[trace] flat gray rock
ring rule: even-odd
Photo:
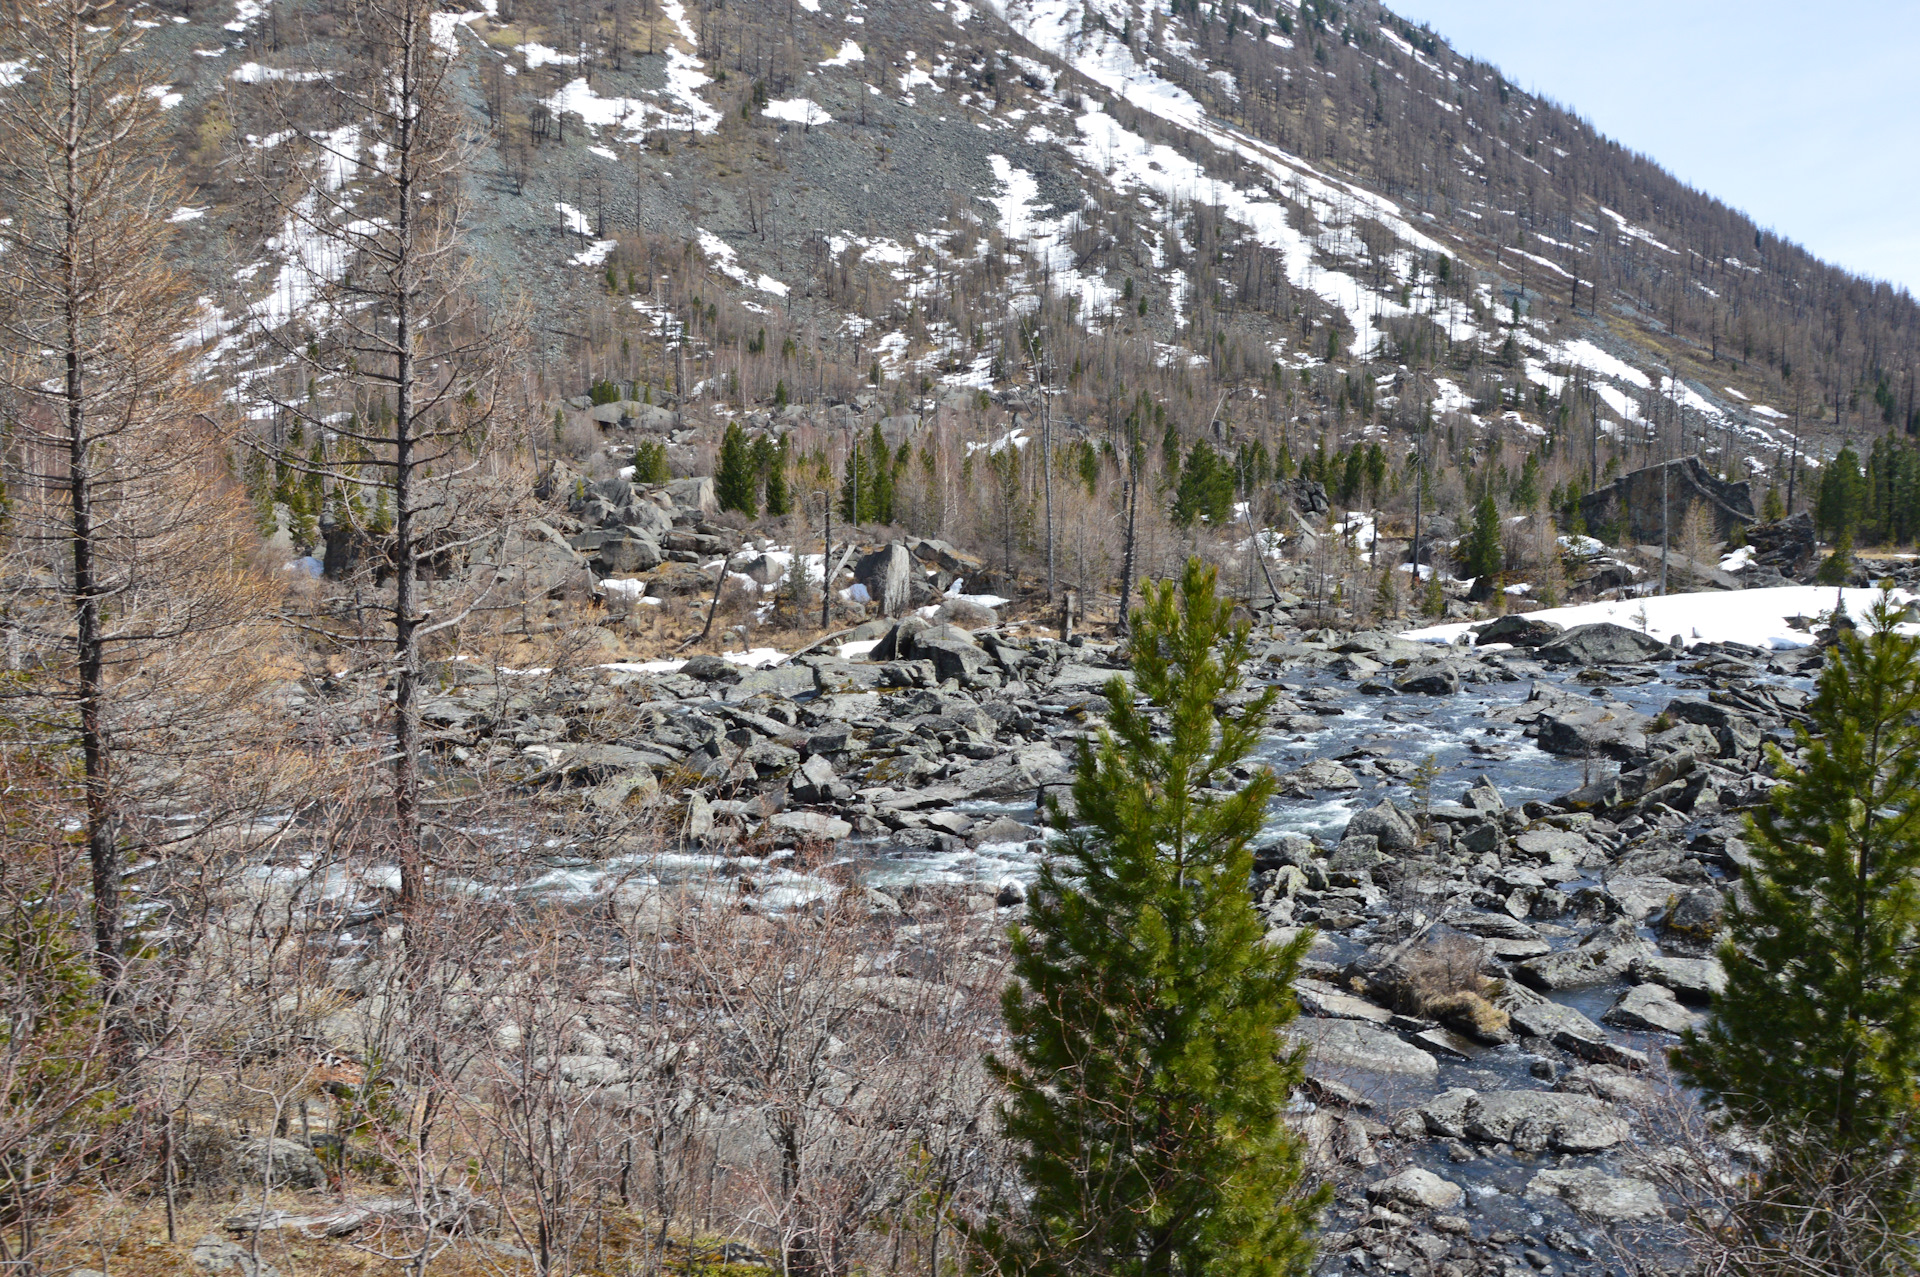
[[[1607,1222],[1652,1218],[1663,1215],[1665,1210],[1656,1187],[1645,1181],[1608,1174],[1596,1168],[1585,1167],[1569,1169],[1549,1169],[1537,1173],[1524,1191],[1528,1199],[1558,1197],[1580,1215]]]
[[[1672,991],[1680,1001],[1703,1005],[1709,1003],[1714,996],[1724,991],[1726,979],[1725,971],[1717,959],[1699,959],[1662,956],[1650,956],[1636,960],[1629,969],[1629,976],[1638,983],[1660,985]]]
[[[1630,1030],[1661,1032],[1678,1035],[1701,1024],[1703,1017],[1681,1005],[1670,990],[1658,984],[1642,984],[1627,990],[1602,1017],[1606,1023]]]
[[[1446,1210],[1459,1206],[1466,1195],[1461,1187],[1422,1168],[1412,1168],[1387,1179],[1369,1185],[1366,1190],[1369,1201],[1432,1210]]]
[[[1040,785],[1062,782],[1071,778],[1071,762],[1065,754],[1050,745],[1032,744],[1015,750],[1010,754],[967,769],[951,777],[948,784],[967,793],[971,797],[1030,797]]]
[[[772,829],[812,840],[837,841],[847,838],[852,834],[852,825],[848,822],[822,813],[803,811],[780,812],[770,818],[769,824]]]
[[[1295,993],[1303,1009],[1312,1015],[1323,1018],[1353,1020],[1383,1025],[1393,1018],[1393,1012],[1364,999],[1344,992],[1318,981],[1303,978],[1295,982]]]
[[[1481,1143],[1506,1143],[1521,1151],[1537,1152],[1549,1149],[1569,1153],[1592,1153],[1616,1146],[1629,1135],[1629,1127],[1604,1101],[1588,1096],[1546,1091],[1504,1091],[1479,1094],[1465,1106],[1464,1127],[1466,1138]]]
[[[1657,955],[1656,946],[1638,936],[1630,927],[1602,928],[1588,937],[1578,946],[1523,962],[1516,969],[1516,974],[1523,983],[1540,990],[1553,991],[1605,983],[1623,976],[1636,959]]]
[[[1298,1020],[1285,1031],[1288,1038],[1307,1044],[1309,1062],[1322,1069],[1341,1068],[1430,1079],[1437,1075],[1438,1065],[1433,1055],[1402,1040],[1396,1033],[1356,1020]]]
[[[1280,785],[1283,791],[1346,791],[1360,788],[1361,781],[1351,770],[1339,763],[1324,759],[1316,759],[1297,769],[1280,777]]]

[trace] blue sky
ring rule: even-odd
[[[1551,98],[1591,121],[1601,132],[1649,156],[1682,180],[1745,212],[1761,224],[1844,268],[1920,290],[1920,4],[1867,0],[1845,5],[1715,0],[1586,0],[1386,0],[1389,8],[1416,23],[1424,21],[1461,52],[1498,65],[1514,84]]]

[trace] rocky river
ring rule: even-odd
[[[1669,1224],[1655,1114],[1673,1100],[1661,1066],[1676,1033],[1697,1022],[1721,975],[1712,954],[1730,878],[1744,860],[1743,813],[1771,788],[1762,745],[1791,747],[1822,649],[1760,650],[1726,642],[1680,647],[1612,623],[1570,629],[1509,616],[1489,624],[1472,645],[1268,625],[1238,709],[1270,684],[1280,692],[1257,760],[1282,776],[1249,886],[1277,935],[1315,928],[1293,1033],[1308,1049],[1309,1085],[1294,1107],[1318,1168],[1342,1186],[1323,1241],[1322,1269],[1455,1272],[1616,1270],[1627,1237],[1643,1261]],[[1124,672],[1114,645],[968,630],[954,610],[856,630],[833,655],[804,655],[759,668],[721,658],[526,674],[449,661],[423,711],[444,769],[513,770],[523,783],[580,791],[589,826],[548,842],[514,892],[566,901],[689,883],[770,914],[850,891],[885,909],[939,907],[1015,919],[1050,835],[1035,803],[1049,788],[1062,795],[1074,744],[1099,726],[1104,682]],[[313,732],[347,720],[366,691],[337,687],[290,693],[289,708]],[[634,810],[672,813],[666,843],[614,833]]]

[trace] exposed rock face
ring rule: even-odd
[[[857,561],[854,571],[855,580],[862,584],[885,617],[899,617],[909,606],[913,557],[906,546],[895,541],[882,549],[864,556]]]
[[[1380,851],[1399,852],[1412,850],[1418,844],[1418,834],[1411,820],[1390,800],[1385,800],[1374,807],[1360,812],[1349,822],[1344,837],[1349,839],[1359,835],[1369,835],[1375,838]]]
[[[1403,1040],[1391,1031],[1358,1020],[1302,1020],[1285,1030],[1290,1038],[1307,1043],[1309,1063],[1321,1068],[1358,1070],[1369,1073],[1397,1074],[1429,1079],[1437,1075],[1438,1063],[1432,1054]]]
[[[1642,1180],[1610,1175],[1596,1168],[1584,1167],[1569,1169],[1552,1169],[1541,1171],[1529,1182],[1525,1194],[1527,1198],[1559,1197],[1581,1215],[1607,1222],[1649,1218],[1664,1215],[1664,1207],[1654,1186]]]
[[[1667,644],[1647,634],[1607,621],[1573,627],[1537,649],[1541,659],[1556,663],[1583,665],[1613,665],[1638,663],[1670,655]]]
[[[1816,551],[1816,539],[1810,512],[1802,511],[1790,517],[1773,523],[1755,525],[1747,530],[1748,543],[1755,550],[1750,567],[1790,577],[1796,576],[1808,567]]]
[[[1662,490],[1665,478],[1665,523],[1670,545],[1696,509],[1705,511],[1716,540],[1727,540],[1734,526],[1752,524],[1756,517],[1748,482],[1727,483],[1715,477],[1696,457],[1689,456],[1631,472],[1582,498],[1580,509],[1586,527],[1597,535],[1611,534],[1611,540],[1659,544],[1663,527]]]
[[[1431,1135],[1488,1144],[1503,1143],[1522,1151],[1595,1152],[1616,1146],[1629,1135],[1628,1123],[1614,1115],[1609,1105],[1595,1097],[1548,1091],[1501,1091],[1481,1093],[1457,1087],[1421,1107],[1419,1111]]]
[[[1473,628],[1478,645],[1505,643],[1518,647],[1535,648],[1551,642],[1563,632],[1564,627],[1549,621],[1533,619],[1520,615],[1507,615]]]
[[[1330,500],[1324,485],[1318,481],[1297,477],[1276,483],[1276,493],[1281,500],[1290,502],[1301,514],[1311,516],[1325,515],[1331,508]]]
[[[1465,1197],[1464,1189],[1424,1169],[1414,1168],[1368,1186],[1366,1192],[1369,1200],[1379,1203],[1430,1210],[1447,1210],[1459,1206]]]

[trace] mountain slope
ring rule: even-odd
[[[1534,453],[1553,485],[1591,486],[1667,451],[1699,451],[1717,470],[1788,488],[1799,456],[1914,424],[1915,305],[1909,295],[1826,266],[1419,29],[1368,2],[1134,5],[1122,0],[879,0],[491,4],[488,11],[440,15],[443,46],[466,65],[463,106],[477,137],[467,190],[468,245],[499,286],[533,298],[544,395],[575,395],[600,378],[674,397],[676,468],[710,466],[713,423],[787,402],[793,428],[826,427],[829,400],[922,420],[942,403],[980,437],[1008,430],[1016,383],[1049,382],[1068,428],[1111,439],[1143,388],[1188,440],[1219,415],[1235,441],[1338,451],[1367,427],[1448,426],[1441,502],[1485,489],[1506,445]],[[346,22],[325,3],[299,10],[244,0],[165,21],[154,33],[196,198],[182,232],[212,283],[209,331],[300,320],[286,246],[296,240],[244,180],[290,122],[325,114],[327,75],[352,74]],[[798,440],[826,475],[846,448],[831,427]]]

